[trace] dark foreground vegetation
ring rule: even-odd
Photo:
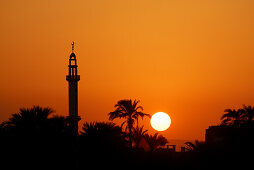
[[[157,134],[149,135],[148,132],[138,125],[138,119],[149,115],[142,112],[143,108],[138,105],[138,101],[122,100],[116,104],[116,110],[109,114],[109,119],[122,118],[123,122],[122,126],[118,126],[111,122],[97,122],[85,123],[78,136],[74,136],[68,126],[68,122],[64,117],[52,115],[53,110],[49,108],[42,108],[38,106],[26,109],[21,109],[18,113],[14,114],[6,121],[1,123],[0,128],[0,139],[1,167],[14,168],[32,168],[36,169],[46,168],[50,168],[93,169],[105,168],[114,169],[144,169],[148,168],[187,169],[230,169],[238,167],[242,169],[252,169],[253,165],[254,141],[254,123],[253,119],[254,107],[244,105],[242,109],[234,110],[227,109],[222,117],[222,124],[217,126],[211,127],[207,131],[207,138],[205,142],[196,141],[186,143],[186,152],[175,152],[159,147],[164,145],[169,142],[162,136]],[[147,151],[143,146],[144,141],[149,146]]]

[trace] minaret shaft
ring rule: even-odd
[[[76,57],[74,53],[72,52],[70,56],[69,63],[69,73],[66,77],[67,82],[68,80],[69,86],[69,117],[68,115],[69,126],[71,130],[74,135],[78,135],[78,121],[80,120],[80,116],[78,114],[78,81],[80,80],[80,76],[77,73],[77,66]],[[73,51],[73,47],[72,45],[72,49]]]
[[[78,116],[78,85],[77,81],[69,81],[69,115],[72,116]]]

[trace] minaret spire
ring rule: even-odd
[[[67,117],[69,122],[69,126],[71,130],[74,135],[78,135],[78,121],[81,119],[79,115],[78,114],[78,82],[80,79],[80,75],[78,75],[77,68],[78,67],[77,65],[76,56],[74,52],[74,42],[72,42],[72,52],[69,59],[69,63],[68,67],[69,67],[68,75],[66,77],[67,82],[68,80],[69,88],[69,116]]]
[[[74,53],[74,40],[71,45],[72,45],[72,53]]]

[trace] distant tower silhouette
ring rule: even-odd
[[[69,72],[67,76],[66,75],[66,79],[69,83],[69,116],[67,117],[69,122],[69,126],[71,130],[74,135],[78,135],[78,121],[81,120],[80,116],[78,116],[78,82],[80,79],[80,75],[78,75],[77,70],[77,65],[76,56],[74,53],[74,41],[72,44],[72,52],[69,59],[69,63],[68,68],[69,66]]]

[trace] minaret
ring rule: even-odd
[[[72,44],[72,52],[69,59],[69,63],[68,68],[69,66],[69,72],[67,76],[66,75],[66,79],[69,83],[69,116],[67,117],[69,122],[69,126],[71,130],[74,135],[78,135],[78,121],[81,119],[79,115],[78,117],[78,82],[80,79],[80,75],[78,75],[77,70],[77,65],[76,56],[74,53],[74,41]]]

